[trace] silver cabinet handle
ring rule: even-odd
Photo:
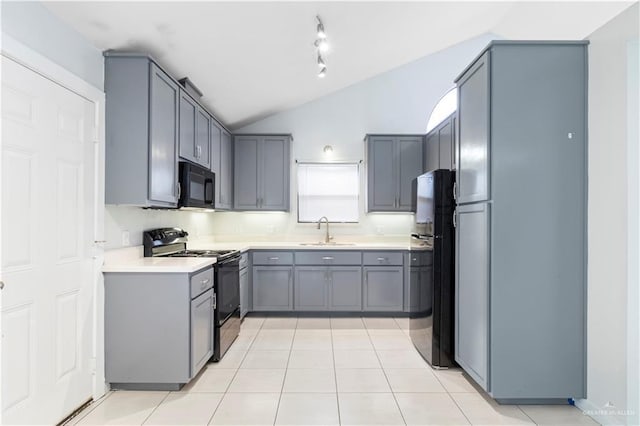
[[[457,193],[457,182],[454,182],[453,187],[453,199],[456,200],[457,198],[456,191]]]
[[[376,259],[380,262],[386,261],[389,260],[385,257],[379,257]]]
[[[268,260],[272,261],[276,261],[279,260],[279,257],[269,257]]]
[[[417,258],[412,258],[412,261],[417,261]]]
[[[108,242],[105,240],[94,240],[94,243],[97,244],[102,244]]]
[[[177,198],[179,199],[181,196],[181,189],[180,182],[177,182],[176,187],[177,185]]]
[[[217,305],[217,296],[214,292],[213,297],[213,308],[216,309]]]
[[[457,227],[457,210],[454,210],[453,215],[453,224],[454,228]]]
[[[321,258],[323,259],[321,260],[329,261],[327,260],[332,260],[335,258],[331,256],[325,256]]]
[[[208,278],[203,280],[202,279],[201,284],[206,284],[211,280]]]
[[[3,290],[5,285],[3,281],[0,281],[0,290]]]

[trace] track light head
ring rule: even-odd
[[[322,67],[318,75],[319,78],[324,78],[326,75],[326,67]]]
[[[319,68],[325,68],[326,66],[326,65],[321,55],[319,53],[317,59],[317,64]]]

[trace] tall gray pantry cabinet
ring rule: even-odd
[[[566,400],[586,397],[586,338],[587,110],[587,42],[525,42],[493,41],[457,79],[459,109],[457,182],[456,303],[455,358],[468,374],[492,396],[502,402]]]

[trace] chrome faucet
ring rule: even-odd
[[[327,217],[325,216],[324,216],[320,218],[317,223],[317,229],[319,230],[321,226],[321,223],[324,219],[326,223],[326,228],[325,243],[330,243],[330,241],[333,237],[332,238],[329,234],[329,222]]]

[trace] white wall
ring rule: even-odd
[[[638,400],[630,401],[627,386],[634,382],[630,363],[634,352],[637,363],[637,339],[632,348],[628,330],[638,332],[637,308],[627,304],[628,295],[637,293],[637,283],[629,273],[629,266],[638,260],[629,258],[629,238],[636,238],[628,232],[637,228],[638,216],[629,216],[629,177],[636,176],[635,186],[637,192],[637,124],[637,80],[634,92],[628,74],[629,41],[638,39],[638,3],[597,30],[589,38],[589,153],[588,260],[588,383],[587,400],[579,403],[588,413],[601,414],[597,419],[604,423],[615,424],[638,424]],[[635,97],[635,119],[631,114],[628,106]],[[635,410],[634,418],[618,410]],[[636,158],[630,158],[630,147],[636,147]],[[635,384],[637,396],[637,366],[635,366]],[[635,126],[635,134],[630,129]]]
[[[290,235],[319,233],[313,224],[297,224],[295,160],[314,161],[323,161],[328,159],[354,161],[364,160],[364,146],[363,137],[368,133],[425,133],[427,122],[431,111],[437,102],[453,85],[453,80],[490,40],[496,38],[490,35],[483,35],[430,55],[303,105],[266,118],[236,130],[237,133],[292,133],[294,138],[292,150],[291,213],[258,214],[254,213],[215,213],[213,228],[214,234],[285,234]],[[409,235],[414,220],[410,214],[365,214],[365,163],[361,168],[360,224],[355,225],[339,224],[332,227],[335,234],[362,234]],[[322,149],[327,144],[333,145],[334,151],[330,159],[324,156]]]
[[[54,15],[39,2],[13,2],[1,1],[0,6],[2,31],[27,46],[68,70],[99,89],[104,90],[104,69],[102,52],[90,43],[81,35]]]

